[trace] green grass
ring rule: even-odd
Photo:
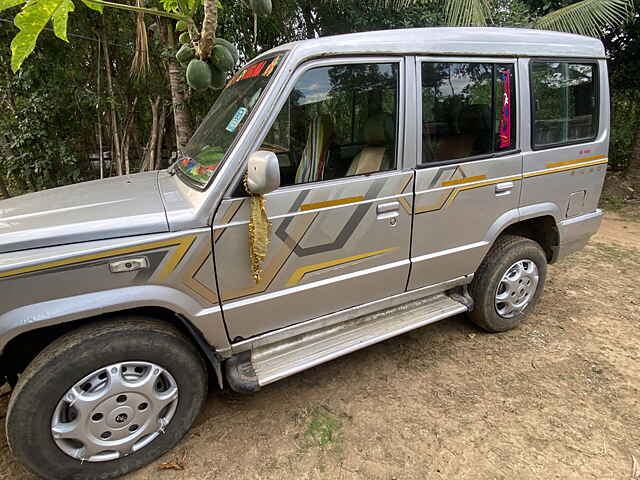
[[[322,406],[313,408],[309,415],[308,425],[304,436],[313,444],[323,447],[334,443],[338,440],[339,432],[341,425],[337,417],[325,407]]]
[[[626,203],[623,197],[619,195],[603,195],[600,202],[602,207],[608,210],[617,211],[625,207]]]

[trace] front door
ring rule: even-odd
[[[281,187],[266,197],[266,209],[272,224],[271,242],[260,281],[256,282],[251,276],[248,241],[249,200],[239,187],[223,201],[214,218],[215,262],[224,315],[230,337],[235,341],[403,292],[408,278],[413,186],[414,171],[403,167],[401,132],[403,124],[403,60],[399,58],[376,59],[320,60],[308,63],[291,80],[287,96],[277,106],[278,115],[265,132],[265,139],[255,148],[276,152],[281,164]]]
[[[475,272],[491,246],[492,239],[497,235],[496,226],[512,223],[518,219],[518,204],[521,187],[522,159],[518,147],[516,106],[516,60],[498,59],[423,59],[418,60],[418,69],[421,79],[421,161],[416,174],[416,189],[412,253],[412,267],[409,290],[454,281]]]

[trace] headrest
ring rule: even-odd
[[[370,146],[382,146],[393,142],[395,126],[392,115],[381,112],[370,117],[366,120],[363,130],[363,139],[366,144]]]

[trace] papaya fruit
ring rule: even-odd
[[[175,30],[179,32],[182,31],[186,31],[187,29],[187,22],[183,20],[179,20],[176,24]]]
[[[239,59],[239,54],[237,48],[230,42],[222,38],[218,37],[216,37],[214,41],[214,45],[221,45],[227,48],[231,54],[233,58],[234,65],[238,63]]]
[[[257,15],[262,16],[266,16],[271,14],[272,10],[272,0],[249,0],[250,7]]]
[[[182,44],[186,44],[190,42],[190,36],[188,32],[184,32],[180,34],[179,39],[179,43]]]
[[[212,72],[211,68],[207,62],[197,59],[192,59],[189,63],[186,70],[186,80],[189,85],[196,90],[203,90],[209,88],[212,82]]]
[[[176,54],[176,58],[178,62],[185,66],[194,58],[195,58],[196,52],[195,48],[188,44],[183,44]]]
[[[218,90],[224,88],[226,81],[226,73],[215,66],[212,66],[211,69],[212,76],[211,85],[212,88]]]
[[[232,69],[235,63],[231,54],[225,46],[220,44],[214,46],[211,55],[211,63],[215,66],[220,70],[224,72],[228,71]]]

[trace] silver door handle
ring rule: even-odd
[[[495,188],[495,192],[497,193],[501,193],[506,192],[510,190],[514,187],[514,183],[510,181],[508,182],[503,182],[496,184]]]
[[[400,203],[396,201],[392,202],[382,204],[378,204],[376,210],[378,215],[387,213],[392,212],[398,211],[400,207]]]

